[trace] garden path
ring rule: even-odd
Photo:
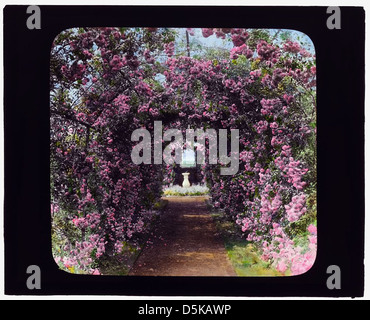
[[[134,265],[129,274],[135,276],[236,276],[233,268],[229,260],[222,240],[218,234],[215,225],[205,202],[207,197],[167,197],[168,203],[166,208],[160,216],[160,222],[154,232],[155,236],[144,248]]]

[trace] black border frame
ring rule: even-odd
[[[329,16],[326,12],[327,7],[269,6],[260,7],[246,6],[78,6],[41,6],[41,29],[30,30],[26,28],[27,6],[12,5],[4,7],[4,148],[5,177],[4,226],[5,252],[5,295],[117,295],[140,296],[190,296],[325,297],[362,297],[364,292],[364,173],[365,13],[363,7],[341,7],[341,29],[328,30],[326,23]],[[314,265],[306,274],[290,277],[231,277],[136,277],[73,275],[58,269],[52,258],[50,244],[49,165],[49,60],[51,44],[55,36],[65,29],[78,26],[199,27],[232,27],[293,29],[307,34],[315,45],[317,64],[318,144],[318,254]],[[26,285],[28,265],[39,265],[41,269],[41,289],[29,290]],[[341,270],[341,289],[329,290],[325,284],[329,275],[326,271],[329,265],[338,265]]]

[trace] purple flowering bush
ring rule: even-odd
[[[315,259],[317,243],[316,214],[316,72],[315,55],[294,39],[277,38],[262,30],[203,28],[200,33],[204,39],[221,39],[229,43],[229,47],[209,57],[207,51],[194,57],[183,50],[176,39],[186,29],[148,28],[76,28],[63,31],[55,38],[51,52],[50,103],[50,153],[53,253],[56,262],[68,272],[100,274],[99,262],[104,258],[120,255],[126,244],[137,245],[156,214],[153,208],[161,196],[162,188],[174,182],[173,166],[154,164],[133,164],[130,154],[135,144],[130,138],[135,129],[144,128],[153,133],[154,120],[162,120],[164,130],[176,128],[184,131],[188,128],[239,129],[239,171],[233,176],[221,176],[219,170],[220,164],[209,164],[206,147],[206,162],[201,169],[214,206],[224,212],[226,216],[238,226],[244,238],[253,243],[263,259],[283,275],[300,274],[310,269]],[[197,29],[187,29],[191,40]]]

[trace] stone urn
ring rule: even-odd
[[[189,173],[185,172],[187,173],[182,173],[183,177],[184,177],[182,185],[182,187],[186,188],[190,187],[190,183],[188,177],[189,177]]]

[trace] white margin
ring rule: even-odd
[[[242,0],[192,0],[184,1],[174,0],[170,1],[146,0],[125,1],[119,0],[114,1],[110,0],[105,1],[91,0],[66,0],[62,1],[58,0],[50,1],[39,0],[38,3],[12,0],[6,2],[0,1],[2,11],[0,15],[0,55],[1,63],[0,67],[1,79],[3,79],[3,66],[4,62],[3,53],[3,10],[6,5],[115,5],[119,6],[128,5],[156,6],[164,5],[187,6],[220,6],[224,5],[229,6],[340,6],[353,6],[364,7],[366,16],[370,5],[368,1],[353,1],[345,0],[331,1],[289,0],[281,1],[251,0],[247,2]],[[59,296],[12,296],[4,295],[4,245],[3,230],[4,188],[4,133],[3,126],[4,122],[3,114],[4,108],[3,103],[0,110],[0,121],[2,128],[0,132],[0,198],[1,202],[0,213],[0,228],[1,232],[0,249],[0,300],[60,300],[76,298],[79,300],[100,300],[104,299],[115,300],[191,300],[286,300],[290,297],[273,298],[265,297],[185,297],[163,296],[159,297],[147,296]],[[359,299],[370,300],[370,276],[368,278],[370,261],[370,226],[367,217],[367,210],[370,199],[370,192],[366,187],[366,183],[370,177],[366,165],[370,155],[369,146],[367,142],[370,138],[369,130],[366,125],[366,120],[369,116],[369,92],[365,89],[365,240],[365,286],[364,297]],[[365,33],[365,86],[370,81],[366,66],[366,55],[369,51],[369,39],[370,27],[367,22]],[[4,97],[3,92],[4,88],[2,83],[0,91],[0,98],[2,102],[4,101]],[[310,300],[312,298],[301,297],[291,297],[295,300]],[[317,297],[312,299],[319,300],[329,300],[332,298],[321,298]],[[346,300],[353,300],[350,298],[342,298]]]

